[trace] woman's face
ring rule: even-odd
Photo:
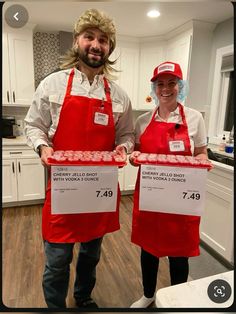
[[[178,82],[178,78],[175,76],[171,74],[163,74],[158,77],[156,85],[156,94],[159,100],[159,102],[164,104],[167,103],[171,103],[176,102],[176,99],[179,91]]]

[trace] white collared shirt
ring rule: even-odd
[[[63,70],[51,74],[41,81],[33,97],[33,100],[30,108],[25,118],[25,133],[28,145],[36,150],[39,145],[43,144],[52,146],[52,139],[55,133],[58,124],[60,112],[63,104],[68,80],[71,69]],[[126,147],[128,152],[132,151],[134,144],[134,128],[133,123],[131,102],[125,91],[112,81],[108,81],[111,92],[112,107],[115,126],[116,141],[116,145],[122,144]],[[91,86],[86,75],[75,68],[75,73],[71,91],[71,95],[78,95],[90,98],[102,99],[106,99],[104,88],[104,75],[96,75]]]
[[[199,147],[206,146],[207,142],[205,126],[203,118],[201,113],[194,109],[185,106],[183,107],[188,128],[188,131],[190,139],[191,148],[192,154],[195,147]],[[139,139],[149,124],[156,108],[152,111],[148,112],[138,117],[135,126],[135,143],[139,144],[140,143]],[[167,120],[168,121],[163,120],[159,115],[157,110],[155,117],[155,121],[169,122],[174,123],[182,124],[182,118],[179,111],[178,107],[172,112],[171,112]]]

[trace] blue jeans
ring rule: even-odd
[[[43,278],[43,288],[45,300],[49,308],[66,308],[66,299],[68,290],[70,271],[70,264],[72,260],[74,243],[50,243],[46,241],[44,243],[46,259],[46,263]],[[81,243],[76,266],[76,277],[74,287],[74,296],[76,300],[83,300],[89,298],[96,282],[96,266],[100,259],[102,238],[99,238],[85,243]]]

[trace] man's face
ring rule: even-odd
[[[88,28],[76,37],[75,42],[74,40],[74,45],[77,49],[78,55],[81,60],[88,66],[93,68],[97,68],[104,65],[109,56],[110,45],[109,40],[106,34],[96,28]]]

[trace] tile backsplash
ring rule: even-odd
[[[35,32],[33,38],[33,46],[34,62],[35,84],[36,89],[42,79],[49,74],[59,68],[59,32]]]

